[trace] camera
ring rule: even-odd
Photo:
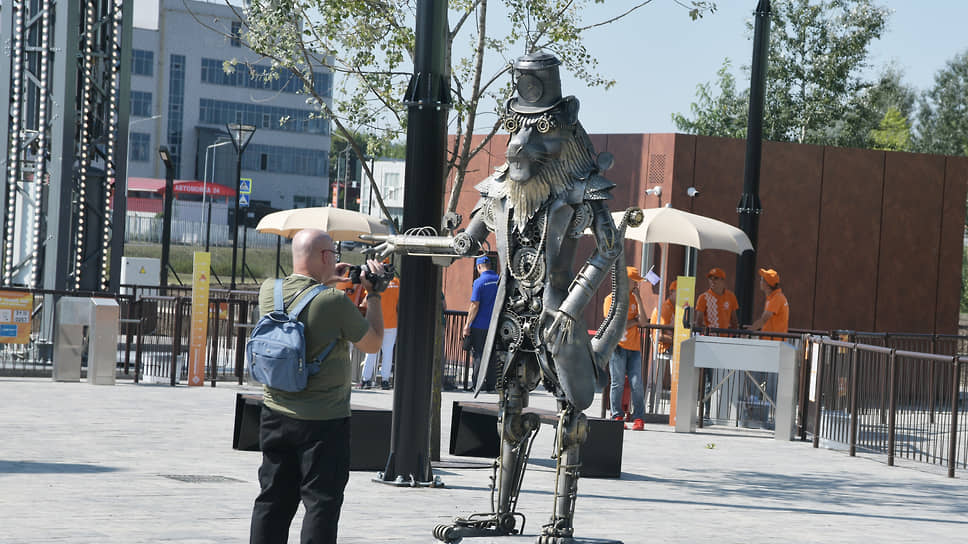
[[[379,293],[384,291],[395,276],[393,264],[388,263],[383,265],[385,271],[381,274],[376,274],[370,271],[368,267],[357,265],[349,267],[349,273],[350,281],[355,284],[361,283],[361,275],[365,275],[366,279],[374,286],[374,292]]]

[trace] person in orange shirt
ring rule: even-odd
[[[657,345],[656,358],[653,362],[649,374],[649,386],[650,394],[654,394],[658,386],[667,389],[670,385],[669,371],[673,336],[673,331],[658,330],[653,332],[653,342]],[[661,314],[658,308],[653,309],[650,320],[651,324],[669,325],[673,323],[675,311],[677,281],[673,281],[668,287],[667,297],[661,305]]]
[[[758,270],[760,277],[760,288],[766,296],[765,308],[763,313],[749,328],[766,332],[779,332],[784,333],[788,332],[789,310],[788,302],[780,287],[780,276],[774,269],[762,269]],[[783,340],[779,337],[764,337],[764,339]]]
[[[720,268],[712,268],[707,274],[707,278],[710,288],[699,296],[695,308],[695,327],[725,328],[737,329],[739,325],[737,316],[738,302],[734,293],[725,287],[726,273]]]
[[[644,429],[645,398],[642,377],[640,326],[647,324],[644,315],[640,310],[642,303],[639,291],[639,283],[644,279],[636,267],[626,267],[630,285],[630,292],[626,331],[612,355],[610,361],[610,406],[613,419],[624,420],[626,415],[621,407],[625,380],[627,376],[631,390],[632,417],[633,423],[632,430],[640,431]],[[610,293],[604,302],[604,314],[607,316],[611,307],[612,297]]]
[[[380,367],[381,381],[381,389],[386,390],[392,389],[389,382],[394,358],[395,341],[397,336],[399,291],[400,285],[398,277],[394,277],[388,285],[381,298],[381,305],[384,321],[384,336],[381,350],[382,360]],[[371,386],[377,360],[378,353],[371,353],[366,355],[363,368],[360,387],[367,390]],[[367,302],[365,298],[362,307],[365,312]]]

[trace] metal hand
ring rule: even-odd
[[[545,329],[544,334],[545,343],[552,347],[552,351],[557,351],[557,347],[570,343],[572,337],[575,321],[571,316],[561,311],[557,311],[554,319],[549,327]]]

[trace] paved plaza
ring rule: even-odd
[[[114,386],[54,382],[38,378],[0,378],[0,543],[235,543],[247,541],[250,509],[258,488],[256,474],[261,454],[232,450],[235,393],[256,388],[228,384],[198,388],[120,383]],[[576,515],[577,536],[593,543],[612,538],[628,544],[670,542],[963,542],[968,526],[968,470],[949,480],[942,468],[907,462],[888,468],[885,456],[851,458],[842,452],[813,448],[807,443],[773,441],[772,433],[716,426],[693,435],[674,434],[668,426],[651,424],[642,432],[625,432],[622,479],[582,479]],[[431,529],[459,514],[489,510],[489,470],[482,459],[453,458],[447,454],[451,402],[472,399],[468,393],[443,393],[442,452],[448,468],[436,470],[446,487],[433,489],[398,488],[373,482],[374,473],[352,472],[341,519],[340,543],[432,543]],[[464,539],[464,544],[531,543],[551,512],[554,475],[551,426],[544,426],[536,439],[518,508],[528,517],[524,536],[499,539]],[[381,408],[392,407],[392,391],[354,391],[354,403]],[[532,395],[532,406],[553,409],[553,398],[541,392]],[[297,542],[300,512],[293,526],[290,542]],[[598,400],[588,415],[598,415]]]

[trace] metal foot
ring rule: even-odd
[[[467,518],[456,518],[453,524],[448,525],[442,524],[436,526],[433,532],[434,536],[437,540],[451,544],[459,542],[466,537],[493,537],[508,536],[520,533],[520,529],[516,529],[518,516],[522,521],[521,527],[523,528],[524,517],[521,513],[490,514],[474,514]]]

